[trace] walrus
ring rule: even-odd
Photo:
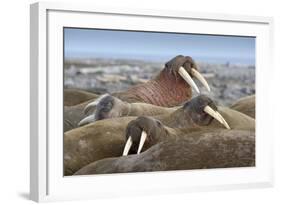
[[[219,109],[219,112],[215,112],[215,114],[220,113],[223,117],[213,122],[215,116],[211,113],[206,112],[206,107],[211,107],[203,102],[203,108],[201,106],[201,110],[193,110],[199,107],[195,105],[188,106],[189,112],[189,118],[186,118],[187,122],[185,127],[178,128],[174,126],[170,127],[163,125],[160,121],[155,119],[152,117],[146,117],[142,116],[135,119],[129,122],[126,131],[126,144],[124,148],[123,155],[128,155],[130,151],[130,153],[135,153],[139,154],[143,150],[145,150],[158,143],[165,140],[171,139],[177,137],[183,138],[194,132],[198,133],[198,136],[202,135],[202,133],[220,133],[222,128],[218,126],[218,122],[220,119],[227,122],[226,126],[223,122],[219,122],[225,125],[226,128],[240,131],[244,130],[254,132],[255,130],[255,120],[239,112],[235,113],[233,110],[227,109]],[[204,115],[198,113],[202,112],[205,112]],[[223,130],[223,134],[228,131]]]
[[[158,115],[169,114],[175,111],[179,107],[165,107],[144,103],[129,103],[121,100],[109,94],[106,94],[99,98],[94,101],[87,104],[84,109],[84,113],[88,116],[86,116],[76,125],[81,126],[100,120],[111,118],[115,118],[131,116],[154,116]]]
[[[145,83],[130,87],[129,89],[124,92],[113,93],[112,95],[124,101],[129,102],[142,102],[165,107],[170,107],[177,106],[181,103],[192,98],[192,91],[191,86],[196,92],[200,93],[199,89],[195,83],[192,78],[195,77],[205,86],[208,91],[210,91],[210,87],[205,79],[198,71],[198,67],[195,62],[192,58],[188,56],[178,55],[166,63],[165,66],[159,74],[153,79]]]
[[[94,122],[98,120],[128,116],[154,116],[163,114],[167,114],[171,113],[176,110],[180,106],[170,108],[162,107],[144,103],[128,103],[121,100],[111,95],[107,94],[100,98],[87,104],[84,109],[84,113],[87,113],[87,116],[82,119],[78,124],[80,126]],[[236,110],[245,114],[255,119],[255,95],[251,96],[243,97],[234,103],[230,108]],[[91,114],[89,110],[92,110]]]
[[[243,113],[253,118],[255,118],[255,95],[251,95],[240,99],[231,105],[230,108],[231,108],[238,111]]]
[[[239,130],[217,130],[215,131],[201,131],[189,133],[164,140],[154,145],[144,152],[137,154],[114,158],[108,158],[97,161],[85,166],[73,174],[75,175],[105,174],[114,173],[141,172],[154,171],[188,170],[195,169],[221,168],[238,167],[246,167],[255,166],[255,131]],[[156,126],[155,129],[159,129]]]
[[[210,92],[210,88],[207,82],[202,75],[198,72],[198,68],[192,57],[179,55],[172,59],[166,63],[164,69],[153,79],[145,83],[133,86],[126,91],[115,93],[110,94],[125,102],[131,103],[140,102],[151,104],[158,106],[165,107],[171,107],[179,105],[187,100],[191,99],[192,95],[192,87],[199,92],[199,90],[192,78],[193,77],[197,78]],[[77,124],[84,116],[83,112],[80,111],[85,107],[85,103],[83,103],[78,105],[64,108],[64,113],[64,132],[74,128],[78,126]],[[99,101],[104,95],[102,96],[95,100]],[[72,114],[68,114],[69,111]]]
[[[87,164],[105,158],[122,156],[124,145],[127,139],[124,137],[126,134],[126,128],[129,122],[136,119],[136,117],[124,117],[118,118],[107,119],[88,124],[88,125],[74,129],[64,133],[64,175],[71,175]],[[255,124],[255,120],[241,113],[231,109],[223,107],[216,107],[212,100],[206,96],[202,95],[189,101],[175,111],[169,114],[157,116],[154,117],[165,126],[170,127],[169,130],[177,130],[205,126],[213,128],[222,128],[226,127],[224,120],[226,121],[231,129],[239,129],[243,130],[254,129]],[[204,111],[207,105],[215,111],[212,117]],[[146,143],[143,149],[144,151],[147,147],[148,143]],[[215,117],[218,121],[212,121]],[[134,147],[138,143],[132,143]],[[221,112],[222,118],[218,117]],[[131,151],[135,149],[132,148]]]
[[[93,122],[99,120],[110,118],[114,118],[128,116],[139,116],[143,115],[148,116],[153,116],[157,115],[168,114],[176,110],[177,107],[170,108],[158,106],[150,104],[144,103],[129,103],[121,100],[113,96],[108,94],[104,94],[99,97],[93,101],[91,100],[77,105],[71,106],[64,106],[64,132],[68,131],[77,127],[85,125]]]

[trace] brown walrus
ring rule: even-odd
[[[71,175],[79,169],[92,162],[109,157],[117,157],[122,155],[122,151],[124,148],[125,141],[126,127],[130,121],[136,119],[136,117],[124,117],[122,118],[115,118],[98,121],[79,128],[74,129],[64,134],[64,171],[65,175]],[[186,104],[170,114],[157,116],[159,123],[171,127],[166,129],[172,130],[172,128],[176,128],[176,130],[205,126],[216,128],[223,128],[224,126],[220,123],[216,121],[212,121],[213,117],[210,117],[204,110],[207,105],[215,110],[217,109],[212,100],[205,96],[199,96],[186,103]],[[237,111],[222,107],[218,107],[218,111],[219,111],[225,120],[232,129],[254,129],[255,125],[255,120]],[[147,149],[149,144],[150,143],[146,143],[143,149]],[[137,145],[137,143],[133,143],[133,147]],[[131,151],[135,149],[132,148]]]
[[[158,106],[150,104],[144,103],[129,103],[121,100],[111,95],[107,94],[100,98],[86,105],[84,109],[84,113],[88,115],[81,120],[77,125],[81,126],[100,120],[111,118],[125,117],[130,116],[154,116],[158,115],[169,114],[175,111],[179,107],[173,107],[171,108]]]
[[[91,102],[85,106],[85,113],[90,113],[79,122],[78,126],[82,126],[96,121],[110,118],[114,118],[128,116],[153,116],[165,114],[168,114],[176,110],[178,107],[169,108],[157,106],[149,104],[143,103],[128,103],[121,100],[113,96],[107,94],[97,100]],[[255,119],[255,95],[251,96],[243,97],[234,103],[230,108],[236,110],[245,114]],[[94,112],[89,112],[90,109]]]
[[[192,76],[196,78],[210,91],[208,84],[202,75],[198,71],[198,67],[194,61],[191,57],[187,56],[178,55],[165,64],[165,66],[161,72],[153,79],[146,83],[137,85],[130,88],[126,92],[113,93],[112,95],[124,101],[129,102],[142,102],[165,107],[170,107],[177,106],[181,103],[192,98],[192,86],[199,94],[199,90],[198,88],[192,79]]]
[[[230,106],[230,108],[236,110],[245,114],[253,118],[255,118],[255,95],[251,95],[240,99]]]
[[[128,116],[139,116],[143,115],[148,116],[153,116],[157,115],[168,114],[176,110],[176,108],[171,108],[163,107],[145,103],[130,103],[122,101],[119,99],[108,94],[105,94],[93,101],[87,101],[81,104],[73,106],[64,106],[64,132],[68,131],[75,128],[100,120],[110,118],[114,118]]]
[[[115,158],[108,158],[97,161],[85,166],[76,172],[74,175],[106,174],[113,173],[139,172],[154,171],[184,170],[197,169],[217,168],[244,167],[255,166],[255,131],[235,130],[217,130],[213,131],[209,130],[208,132],[203,131],[188,133],[184,135],[170,137],[168,140],[164,140],[156,144],[144,152],[137,155],[136,154]],[[159,129],[156,126],[155,129]]]
[[[145,83],[134,86],[125,91],[117,93],[113,93],[112,96],[114,96],[125,102],[142,102],[160,106],[165,107],[170,107],[177,106],[187,100],[191,99],[192,95],[192,91],[191,86],[199,92],[198,88],[192,79],[194,77],[201,81],[205,87],[209,90],[210,89],[206,81],[203,77],[197,70],[197,66],[191,57],[179,55],[169,61],[165,64],[165,68],[153,79]],[[77,124],[84,116],[83,112],[81,112],[85,106],[85,103],[74,106],[64,108],[64,132],[74,128],[78,126]],[[70,112],[72,114],[67,114]]]

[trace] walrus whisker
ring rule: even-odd
[[[88,124],[92,122],[95,122],[96,120],[95,115],[93,114],[91,115],[90,115],[82,119],[78,124],[78,126],[82,126]]]
[[[228,129],[230,129],[229,125],[228,124],[220,113],[214,110],[209,106],[206,106],[204,109],[204,111],[214,118],[215,119],[217,120],[222,124]]]
[[[147,133],[144,131],[142,131],[139,145],[137,153],[138,155],[140,153],[142,149],[144,144],[147,137]]]
[[[132,142],[132,138],[130,135],[126,142],[123,153],[123,156],[127,156],[132,145],[133,141]]]
[[[201,73],[196,70],[197,69],[192,68],[191,71],[193,76],[199,80],[210,93],[210,88],[205,78],[203,77]]]
[[[187,71],[182,67],[180,67],[178,71],[178,72],[183,79],[193,88],[194,88],[197,93],[201,93],[200,92],[197,86]]]

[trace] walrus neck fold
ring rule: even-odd
[[[192,98],[192,90],[189,84],[188,84],[176,73],[170,72],[166,69],[163,69],[156,77],[154,81],[156,82],[159,87],[159,92],[165,92],[160,96],[161,102],[164,102],[167,106],[168,107],[177,106],[186,101]]]
[[[158,118],[164,125],[169,127],[176,128],[191,128],[199,126],[193,122],[188,113],[183,107],[181,107],[169,114],[160,116]]]
[[[147,83],[134,86],[130,88],[125,92],[121,92],[112,94],[114,96],[124,101],[132,103],[135,102],[142,102],[160,106],[167,107],[172,107],[180,105],[184,101],[191,99],[192,95],[192,91],[190,86],[178,75],[167,70],[168,69],[163,69],[154,79],[147,82]]]

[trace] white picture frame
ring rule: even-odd
[[[30,100],[31,104],[30,164],[30,198],[35,201],[43,201],[64,200],[149,194],[229,189],[273,186],[273,134],[270,128],[271,115],[263,107],[271,107],[269,90],[271,85],[269,81],[270,73],[265,71],[269,68],[274,72],[272,64],[273,28],[273,18],[265,17],[186,12],[180,11],[164,11],[118,8],[98,8],[92,4],[48,3],[44,2],[32,4],[30,12],[30,63],[31,67]],[[63,46],[62,27],[77,27],[155,31],[185,32],[192,33],[229,35],[256,36],[256,166],[252,168],[236,168],[148,173],[102,175],[96,176],[63,177],[62,138],[62,121],[63,63],[62,53]],[[146,182],[150,182],[149,187]]]

